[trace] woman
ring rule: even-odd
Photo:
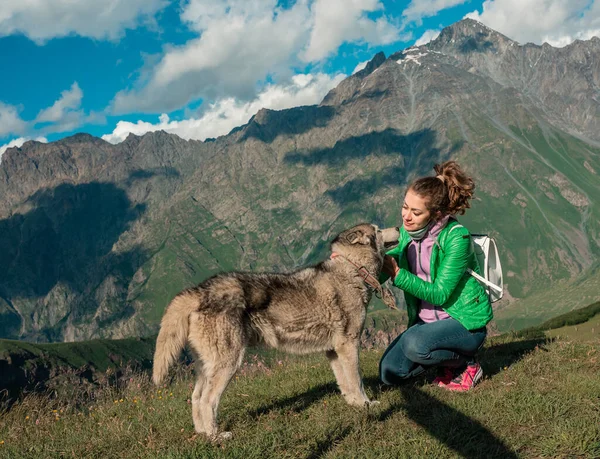
[[[382,281],[390,277],[394,285],[404,291],[408,314],[408,329],[394,340],[386,350],[380,363],[380,378],[386,384],[397,384],[423,373],[428,367],[439,366],[439,374],[433,383],[450,390],[465,391],[470,389],[482,378],[482,369],[474,357],[486,337],[486,325],[493,317],[491,305],[484,289],[477,280],[467,273],[467,267],[480,273],[468,230],[457,222],[453,215],[465,213],[473,194],[474,182],[453,160],[433,167],[437,175],[418,179],[410,185],[406,193],[402,210],[403,226],[400,231],[399,244],[385,256]]]

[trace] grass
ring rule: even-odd
[[[538,325],[552,317],[571,312],[595,302],[600,301],[600,268],[596,265],[593,270],[573,280],[566,280],[558,282],[539,293],[534,294],[524,299],[520,299],[506,307],[495,311],[495,320],[500,331],[518,330]]]
[[[155,338],[132,338],[119,340],[93,340],[84,342],[68,343],[39,344],[9,340],[0,340],[0,409],[10,405],[24,394],[33,391],[49,390],[64,386],[69,387],[72,392],[95,385],[98,380],[109,379],[113,384],[122,377],[124,368],[133,368],[140,370],[151,368],[154,349]]]
[[[150,362],[154,352],[155,337],[149,338],[133,338],[118,340],[99,339],[83,342],[42,344],[0,339],[0,358],[5,359],[8,355],[12,361],[22,358],[27,360],[32,365],[37,364],[56,367],[61,366],[73,368],[79,368],[87,365],[96,369],[103,371],[110,367],[114,368],[122,366],[126,362],[134,361],[141,362]]]
[[[0,454],[3,458],[78,457],[163,457],[167,458],[216,457],[248,458],[259,457],[503,457],[600,457],[600,379],[597,372],[600,343],[597,339],[587,342],[518,338],[513,335],[503,335],[490,340],[480,355],[486,378],[472,392],[464,394],[449,393],[422,381],[399,388],[388,389],[379,383],[376,370],[382,350],[361,352],[361,363],[367,392],[382,403],[374,409],[362,410],[347,406],[337,391],[333,376],[323,356],[280,357],[266,361],[258,357],[250,359],[238,373],[224,394],[220,408],[220,426],[234,432],[234,438],[220,444],[212,444],[193,434],[190,400],[193,377],[190,368],[179,367],[171,384],[160,388],[152,387],[146,373],[131,373],[118,388],[107,382],[73,393],[73,387],[58,388],[51,394],[31,394],[0,416]]]
[[[582,327],[591,331],[595,331],[594,325],[600,316],[600,302],[596,302],[585,307],[562,314],[546,321],[541,324],[514,332],[514,335],[523,338],[536,338],[542,336],[550,336],[552,337],[559,336],[572,330],[569,326],[578,326],[582,323]],[[574,339],[582,339],[582,336],[571,333]],[[594,339],[594,336],[589,337]]]
[[[600,340],[600,314],[581,324],[573,325],[560,328],[561,329],[550,330],[546,332],[546,336],[553,338],[561,338],[571,340],[575,339],[578,340]]]

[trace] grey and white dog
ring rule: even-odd
[[[158,386],[165,378],[169,369],[187,343],[196,357],[195,371],[197,379],[192,397],[192,411],[195,430],[212,438],[232,436],[230,432],[224,432],[219,435],[216,421],[218,405],[222,394],[242,362],[245,350],[249,346],[260,344],[298,354],[325,352],[344,398],[350,405],[367,406],[372,403],[364,392],[359,367],[359,341],[372,291],[382,267],[386,243],[396,242],[399,234],[397,228],[382,230],[372,224],[361,224],[339,234],[331,243],[333,257],[314,266],[303,268],[291,273],[249,273],[235,272],[218,274],[195,287],[184,290],[170,302],[162,319],[154,357],[153,380]]]

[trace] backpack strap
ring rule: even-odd
[[[465,227],[461,224],[455,219],[454,220],[456,223],[449,229],[447,234],[450,234],[454,229],[458,228],[462,228]],[[441,246],[438,240],[438,239],[437,235],[434,240],[435,245],[436,245],[441,252],[444,253],[444,251]]]
[[[487,285],[493,286],[497,290],[499,287],[491,283],[481,276],[473,271],[471,268],[466,268],[466,272],[476,278],[480,280]],[[458,228],[463,228],[465,227],[456,220],[454,221],[458,222],[449,229],[448,234],[449,234],[454,230]],[[444,252],[436,237],[435,243],[442,252]],[[474,256],[474,248],[472,242],[471,247]],[[469,235],[464,237],[471,237],[471,233]]]
[[[503,288],[489,281],[482,276],[473,271],[471,268],[467,268],[467,272],[472,276],[489,287],[501,293],[503,292]]]

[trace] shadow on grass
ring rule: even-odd
[[[370,387],[375,399],[384,391],[394,390],[402,393],[403,401],[395,403],[375,416],[375,422],[384,422],[398,412],[402,412],[411,420],[425,429],[429,434],[463,457],[474,458],[517,458],[518,456],[515,452],[481,423],[431,396],[422,390],[423,385],[428,384],[428,380],[424,375],[401,386],[384,386],[378,378],[365,378],[365,386]]]
[[[518,456],[514,451],[481,423],[427,394],[417,387],[400,387],[405,402],[394,404],[380,414],[376,419],[381,423],[398,411],[403,410],[410,419],[425,429],[431,435],[463,457],[474,458],[517,458]]]
[[[314,450],[307,455],[307,459],[316,459],[324,456],[346,437],[349,436],[352,431],[350,427],[346,426],[340,430],[336,430],[332,432],[324,439],[320,441],[317,441]]]
[[[384,386],[378,378],[366,378],[364,383],[377,398],[381,392],[389,390],[400,390],[403,396],[403,402],[393,404],[375,418],[382,423],[398,411],[404,411],[407,417],[427,430],[431,435],[462,456],[472,458],[514,458],[519,457],[513,450],[478,421],[449,406],[424,392],[421,388],[429,380],[423,375],[398,387]],[[531,352],[537,349],[545,350],[543,346],[552,340],[543,337],[537,337],[530,339],[489,345],[478,354],[486,378],[499,373],[502,369],[515,363]]]
[[[506,343],[492,344],[481,350],[478,356],[484,371],[484,377],[491,377],[499,373],[502,369],[511,365],[522,359],[525,355],[537,349],[546,350],[543,346],[553,340],[545,337],[540,337],[518,341],[514,341]]]
[[[307,391],[288,398],[280,399],[268,404],[259,407],[248,414],[252,417],[255,418],[275,410],[285,410],[296,413],[301,412],[330,394],[334,393],[339,394],[339,391],[336,384],[332,382],[314,387]]]

